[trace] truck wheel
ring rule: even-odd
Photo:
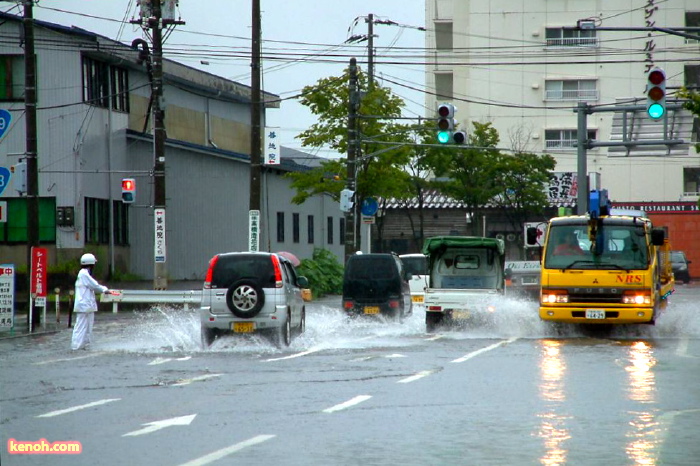
[[[429,333],[433,333],[438,327],[442,322],[444,315],[432,312],[426,312],[426,331]]]

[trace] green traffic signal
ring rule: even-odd
[[[658,103],[653,103],[655,104],[650,105],[647,110],[648,116],[653,119],[659,119],[663,117],[665,112],[665,110],[664,106]]]
[[[449,143],[451,138],[451,133],[448,131],[439,131],[437,134],[437,139],[439,143],[444,144]]]

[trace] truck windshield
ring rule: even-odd
[[[647,269],[649,264],[649,251],[643,226],[637,225],[604,225],[598,232],[598,242],[599,246],[597,250],[588,238],[588,225],[551,225],[545,253],[545,268],[572,269]]]

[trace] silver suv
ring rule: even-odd
[[[305,329],[305,308],[300,289],[308,287],[308,280],[302,276],[297,276],[294,266],[288,259],[277,254],[265,252],[234,252],[215,255],[210,261],[203,288],[200,316],[202,343],[205,348],[211,345],[218,336],[225,333],[241,334],[266,333],[278,347],[289,346],[294,335],[303,333]]]

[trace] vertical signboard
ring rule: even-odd
[[[14,293],[15,287],[14,283],[15,279],[14,269],[14,265],[10,264],[0,264],[0,331],[11,330],[14,325]]]
[[[165,209],[159,208],[154,210],[155,232],[154,258],[156,263],[162,263],[166,262],[166,247],[165,214]]]
[[[265,127],[264,150],[264,165],[280,165],[280,145],[278,139],[278,134],[276,128]]]
[[[260,225],[259,227],[260,211],[258,210],[249,210],[249,251],[259,251],[259,233]]]
[[[32,259],[31,276],[31,291],[32,298],[44,298],[37,301],[39,302],[45,302],[47,294],[47,279],[48,253],[46,248],[38,247],[32,247],[31,252]]]

